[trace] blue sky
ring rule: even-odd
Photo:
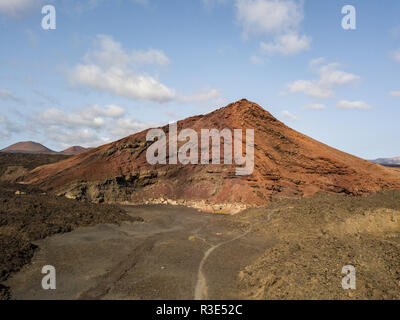
[[[244,97],[259,104],[289,126],[320,141],[344,151],[368,159],[400,155],[398,121],[400,113],[400,2],[395,0],[381,2],[370,0],[347,1],[291,0],[81,0],[0,0],[0,148],[22,140],[34,140],[58,151],[72,145],[96,146],[125,136],[146,128],[197,114],[203,114]],[[349,3],[356,8],[356,30],[343,30],[341,8]],[[52,4],[56,10],[56,30],[42,30],[42,6]]]

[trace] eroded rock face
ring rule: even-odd
[[[146,159],[146,150],[152,143],[146,141],[147,130],[57,163],[37,168],[26,177],[25,183],[40,185],[42,189],[73,198],[97,202],[144,203],[173,203],[193,206],[208,211],[223,211],[236,212],[248,207],[266,204],[276,199],[309,196],[319,192],[337,193],[348,195],[360,195],[375,192],[382,189],[400,189],[400,173],[334,149],[297,132],[287,127],[258,105],[246,100],[241,100],[206,115],[192,117],[178,122],[178,132],[188,127],[196,131],[200,137],[201,129],[255,129],[255,168],[250,176],[235,176],[236,164],[230,165],[150,165]],[[163,130],[168,136],[169,126],[164,126]],[[223,161],[223,142],[221,148],[221,164]]]

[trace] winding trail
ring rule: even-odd
[[[7,281],[14,298],[19,299],[53,300],[62,299],[128,299],[151,300],[155,299],[174,300],[191,299],[201,300],[210,298],[225,299],[240,298],[240,290],[237,286],[237,273],[264,252],[269,242],[254,233],[256,224],[250,222],[236,221],[232,216],[220,216],[201,213],[191,208],[167,206],[123,206],[129,214],[143,217],[145,221],[141,223],[122,223],[118,225],[101,225],[78,229],[69,233],[54,236],[35,242],[39,247],[31,263]],[[40,285],[43,276],[40,269],[45,265],[53,265],[57,271],[57,290],[43,290]],[[192,234],[201,241],[188,241]],[[235,246],[226,246],[236,240]],[[207,264],[207,275],[204,269]],[[218,250],[218,255],[213,254]]]
[[[197,281],[194,292],[194,300],[204,300],[208,298],[208,291],[206,278],[203,273],[203,267],[207,259],[213,251],[214,251],[220,247],[240,239],[246,236],[251,232],[252,228],[252,226],[250,226],[249,230],[242,234],[230,240],[222,242],[209,248],[204,254],[204,255],[199,265],[198,273],[197,277]]]
[[[208,290],[206,278],[203,272],[203,267],[207,259],[211,253],[220,247],[240,239],[245,237],[251,232],[255,225],[250,225],[249,230],[242,234],[230,240],[222,242],[216,245],[212,245],[208,243],[205,239],[199,238],[206,243],[211,246],[205,253],[199,265],[197,280],[194,292],[194,300],[204,300],[208,299]],[[272,211],[268,215],[266,222],[270,222],[272,215]]]

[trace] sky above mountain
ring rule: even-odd
[[[400,2],[395,0],[379,1],[354,0],[350,4],[356,8],[356,30],[345,30],[342,26],[342,8],[348,1],[291,0],[88,0],[0,0],[0,7],[0,144],[1,148],[20,140],[35,140],[53,149],[63,149],[72,145],[97,146],[150,127],[208,112],[244,97],[258,103],[289,126],[320,141],[347,152],[368,159],[400,155],[398,121],[400,113]],[[51,4],[56,8],[56,30],[42,29],[42,6]]]

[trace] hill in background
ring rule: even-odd
[[[79,146],[73,146],[62,151],[58,152],[52,150],[39,143],[31,141],[24,142],[19,142],[9,146],[1,150],[0,151],[6,153],[15,153],[38,154],[50,154],[73,155],[77,155],[85,152],[91,149],[90,148],[86,148]]]
[[[71,155],[77,155],[85,152],[89,150],[90,150],[90,148],[86,148],[79,146],[73,146],[71,147],[59,152],[60,154]]]
[[[0,151],[0,152],[19,153],[43,154],[51,154],[56,153],[56,152],[42,145],[42,144],[30,141],[27,141],[23,142],[19,142],[12,145],[1,150]]]

